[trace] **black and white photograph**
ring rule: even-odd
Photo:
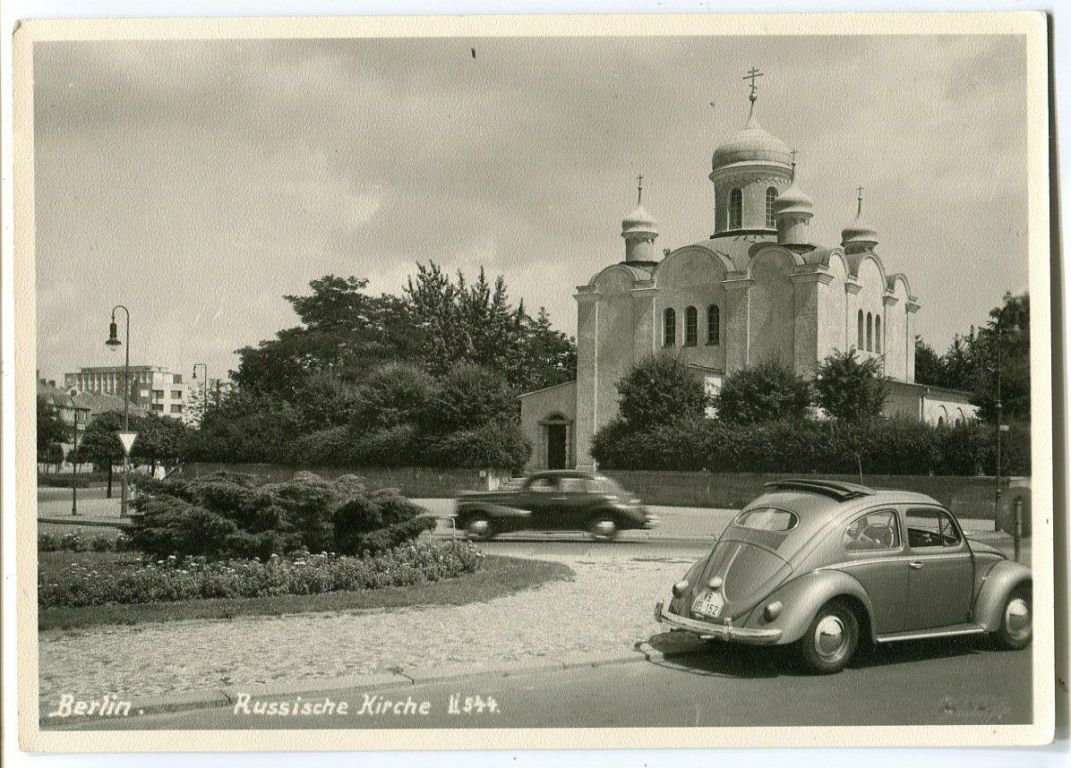
[[[28,21],[15,32],[15,426],[18,473],[17,533],[20,745],[28,751],[370,749],[437,748],[698,747],[765,745],[1025,745],[1051,742],[1054,724],[1052,362],[1045,17],[1024,13],[991,15],[399,17],[304,20]]]

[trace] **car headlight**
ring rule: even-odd
[[[774,601],[766,606],[763,613],[765,619],[769,622],[773,621],[779,617],[783,607],[782,601]]]
[[[682,596],[689,587],[689,583],[687,579],[683,579],[673,585],[672,590],[674,597],[678,598]]]

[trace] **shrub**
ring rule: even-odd
[[[436,382],[429,374],[415,365],[403,363],[391,363],[378,368],[371,373],[360,388],[355,409],[349,427],[352,434],[359,436],[372,431],[387,430],[416,423],[435,395]]]
[[[331,428],[317,431],[297,437],[290,446],[285,457],[289,463],[301,466],[334,466],[344,462],[353,440],[348,426],[338,426]]]
[[[954,427],[938,427],[905,419],[879,419],[856,423],[812,420],[769,422],[742,427],[717,421],[696,419],[656,426],[643,430],[632,430],[622,421],[611,422],[594,436],[592,455],[604,469],[638,469],[725,472],[771,472],[855,474],[859,469],[870,474],[976,475],[981,468],[991,475],[995,466],[995,430],[977,421]],[[1020,424],[1004,434],[1004,474],[1029,474],[1029,426]]]
[[[220,472],[190,481],[171,480],[158,483],[154,495],[139,496],[131,540],[132,546],[153,557],[180,556],[203,556],[214,559],[264,557],[300,550],[358,552],[381,551],[410,540],[434,526],[431,518],[420,518],[421,510],[400,496],[368,491],[364,480],[351,474],[329,482],[310,472],[299,472],[289,481],[256,486],[251,477]],[[341,509],[350,509],[350,516],[338,516]],[[337,528],[339,520],[355,529]],[[335,544],[338,536],[343,537],[344,547]]]
[[[334,463],[345,463],[358,466],[378,466],[382,467],[409,466],[415,463],[422,463],[422,455],[415,425],[402,424],[389,428],[377,429],[355,438],[339,457],[343,460]]]
[[[479,427],[459,431],[436,437],[431,437],[424,451],[425,461],[434,466],[506,469],[512,471],[520,471],[531,455],[531,445],[518,427],[512,424],[487,423]]]
[[[90,542],[90,548],[96,552],[101,552],[112,551],[114,548],[113,540],[99,533],[98,535],[93,537]]]
[[[180,558],[173,556],[145,564],[135,564],[103,577],[94,568],[75,562],[60,573],[38,578],[38,603],[42,608],[145,603],[218,598],[249,598],[288,594],[310,594],[426,584],[478,571],[482,555],[472,543],[460,542],[447,545],[408,544],[391,549],[378,555],[358,558],[325,553],[288,558],[273,556],[260,560],[250,559],[215,561],[192,557]]]
[[[642,428],[683,419],[702,417],[709,402],[703,383],[687,366],[684,361],[666,353],[647,358],[635,365],[616,385],[619,396],[619,410],[622,419],[634,428]]]
[[[810,384],[787,367],[774,362],[766,362],[737,370],[725,378],[721,389],[714,399],[718,419],[728,423],[744,425],[773,421],[800,420],[806,417],[811,400]]]
[[[828,356],[817,366],[814,384],[814,402],[831,417],[839,420],[854,421],[879,417],[888,393],[886,381],[881,372],[881,357],[872,357],[862,360],[857,358],[857,352],[854,347],[845,352],[836,352]]]
[[[60,540],[53,534],[47,532],[38,534],[38,552],[47,552],[58,551],[60,548]]]
[[[492,422],[507,423],[517,420],[518,405],[514,395],[502,376],[484,367],[470,363],[461,363],[452,368],[440,381],[437,388],[420,415],[419,424],[422,432],[428,434],[441,434],[464,431],[480,427]]]
[[[434,529],[436,524],[434,518],[424,515],[422,509],[400,495],[393,489],[382,489],[366,495],[356,495],[340,505],[334,512],[334,546],[336,551],[343,554],[373,554],[385,551],[417,537],[420,533]]]
[[[70,532],[62,535],[60,542],[60,549],[78,552],[83,551],[87,548],[87,544],[83,538],[77,533]]]

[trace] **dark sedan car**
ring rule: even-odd
[[[585,530],[598,540],[610,540],[621,530],[652,528],[656,523],[656,518],[647,512],[642,503],[610,478],[598,474],[574,470],[536,472],[521,481],[490,492],[464,492],[456,501],[455,518],[457,527],[473,538],[488,539],[500,533],[525,530]]]

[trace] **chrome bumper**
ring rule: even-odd
[[[699,635],[702,639],[714,639],[745,644],[770,645],[778,643],[782,636],[781,629],[756,629],[715,624],[683,617],[669,612],[662,601],[655,606],[655,617],[658,622],[667,624],[673,629],[678,629]]]

